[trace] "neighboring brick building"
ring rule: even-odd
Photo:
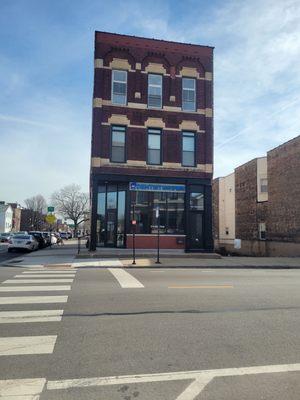
[[[259,176],[266,176],[267,170],[267,159],[264,157],[259,159],[255,159],[235,169],[235,237],[241,240],[241,252],[245,254],[254,255],[265,255],[265,226],[267,218],[267,207],[266,198],[261,196],[267,188],[263,188],[263,193],[262,191],[260,179],[266,179]]]
[[[159,206],[161,231],[161,248],[184,248],[188,250],[209,251],[213,249],[211,216],[211,182],[213,167],[213,48],[209,47],[100,32],[95,33],[95,56],[91,166],[91,191],[92,205],[91,228],[91,250],[99,246],[132,247],[132,220],[136,221],[136,245],[141,248],[151,248],[156,246],[157,223],[155,211]]]
[[[268,165],[268,207],[269,217],[267,223],[267,237],[269,241],[269,252],[276,255],[300,255],[300,136],[299,136],[275,148],[267,153]]]
[[[22,209],[21,211],[20,226],[20,231],[24,231],[41,230],[45,229],[48,226],[45,222],[45,215],[37,211],[35,211],[28,209]]]
[[[224,207],[224,199],[228,199],[228,194],[224,185],[221,182],[229,177],[215,179],[213,183],[214,213],[214,236],[216,249],[224,248],[228,251],[247,255],[268,256],[300,256],[300,135],[292,140],[268,152],[266,157],[257,158],[235,169],[234,175],[235,181],[235,212],[231,213],[232,207]],[[227,241],[222,225],[222,221],[227,218],[235,228],[235,234],[231,242]],[[240,239],[239,246],[235,240]]]

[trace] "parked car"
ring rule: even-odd
[[[66,232],[60,232],[59,234],[62,239],[64,239],[68,240],[69,236],[68,238],[68,233]]]
[[[15,235],[9,240],[8,245],[8,252],[11,252],[12,250],[19,249],[30,251],[36,250],[39,248],[39,244],[35,237],[32,235]]]
[[[30,235],[34,236],[38,242],[39,246],[40,249],[45,248],[47,244],[46,245],[46,241],[43,235],[43,232],[37,231],[30,231],[29,234]]]
[[[44,238],[46,242],[46,246],[50,246],[51,244],[50,232],[42,232]]]
[[[72,232],[67,232],[67,235],[68,239],[72,239],[73,235],[72,236]]]
[[[8,242],[13,235],[12,233],[1,233],[0,236],[0,242]]]

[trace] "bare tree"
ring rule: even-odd
[[[31,210],[34,211],[40,212],[42,214],[46,212],[47,204],[45,198],[40,194],[37,195],[30,198],[25,199],[24,202],[26,206],[26,208]]]
[[[36,195],[26,199],[25,198],[24,202],[27,209],[31,211],[29,218],[29,222],[31,229],[39,230],[41,229],[44,222],[44,215],[46,211],[47,205],[45,198],[40,194]]]
[[[77,234],[77,230],[79,225],[86,220],[86,214],[89,209],[89,197],[87,193],[81,192],[81,186],[74,184],[63,187],[63,188],[58,191],[54,192],[52,196],[52,200],[53,204],[58,212],[64,216],[64,217],[73,221],[75,234]]]

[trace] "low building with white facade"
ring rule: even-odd
[[[13,211],[11,206],[10,205],[0,204],[0,233],[7,233],[11,231],[12,230],[13,220]]]

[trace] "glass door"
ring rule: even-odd
[[[204,245],[203,236],[203,214],[200,212],[190,212],[190,236],[189,234],[190,249],[203,249]]]
[[[98,239],[97,244],[98,246],[113,247],[124,247],[125,229],[125,191],[123,186],[114,184],[116,185],[100,185],[98,191],[98,208],[97,233]]]
[[[198,185],[192,187],[189,196],[189,204],[188,227],[188,248],[191,250],[199,250],[204,248],[204,190],[203,186]]]

